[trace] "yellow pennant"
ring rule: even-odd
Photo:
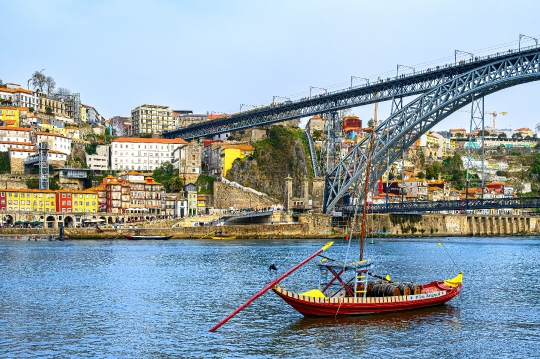
[[[388,281],[391,281],[391,276],[390,278],[389,274],[387,274],[385,279]]]
[[[438,246],[442,246],[442,243],[440,242],[438,242]]]

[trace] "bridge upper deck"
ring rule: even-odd
[[[395,97],[405,97],[423,93],[455,77],[470,71],[478,67],[485,66],[492,62],[503,60],[518,55],[536,54],[540,49],[534,45],[520,50],[511,50],[505,52],[474,58],[454,64],[441,65],[410,74],[403,74],[390,78],[380,79],[375,82],[310,97],[262,107],[213,120],[163,133],[163,137],[190,139],[233,131],[251,127],[275,123],[338,110],[389,100]]]

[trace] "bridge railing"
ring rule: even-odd
[[[436,212],[452,210],[464,210],[462,211],[481,209],[493,209],[540,208],[540,197],[531,197],[527,198],[509,198],[456,200],[446,201],[424,201],[396,203],[368,204],[368,213],[392,213],[415,212]],[[335,211],[348,214],[356,212],[358,213],[362,211],[362,206],[349,205],[336,207]]]
[[[301,103],[309,100],[338,94],[355,89],[370,87],[376,84],[390,82],[399,80],[405,77],[420,76],[440,70],[445,69],[459,67],[482,61],[496,59],[515,54],[526,52],[530,50],[540,48],[536,45],[532,45],[519,48],[511,48],[507,50],[492,53],[485,55],[478,56],[465,60],[461,60],[458,62],[442,62],[438,63],[434,62],[428,67],[411,72],[393,75],[388,72],[381,74],[389,76],[381,76],[366,78],[367,82],[353,86],[337,89],[333,91],[328,91],[324,93],[296,98],[292,97],[287,101],[283,102],[265,102],[260,104],[256,107],[248,110],[234,113],[230,116],[225,114],[221,117],[212,120],[202,121],[205,123],[217,120],[239,116],[273,108],[281,107],[288,105]],[[183,128],[187,128],[198,125],[191,125]]]

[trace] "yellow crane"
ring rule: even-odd
[[[492,128],[495,129],[496,129],[496,116],[500,114],[504,116],[504,115],[508,114],[508,112],[486,111],[485,110],[484,114],[488,114],[492,115]],[[471,113],[471,111],[465,110],[461,110],[458,112],[462,112]]]

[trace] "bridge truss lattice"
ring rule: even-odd
[[[369,181],[372,189],[377,180],[398,157],[423,134],[452,113],[475,100],[500,90],[513,86],[529,82],[540,80],[539,49],[527,53],[515,54],[511,57],[502,59],[496,58],[489,63],[477,67],[467,72],[448,80],[417,98],[392,115],[374,129],[373,167]],[[367,145],[372,134],[366,137],[352,149],[349,153],[326,177],[324,207],[324,212],[330,212],[343,197],[356,199],[359,203],[364,199],[361,189],[365,180],[366,167],[368,152]]]

